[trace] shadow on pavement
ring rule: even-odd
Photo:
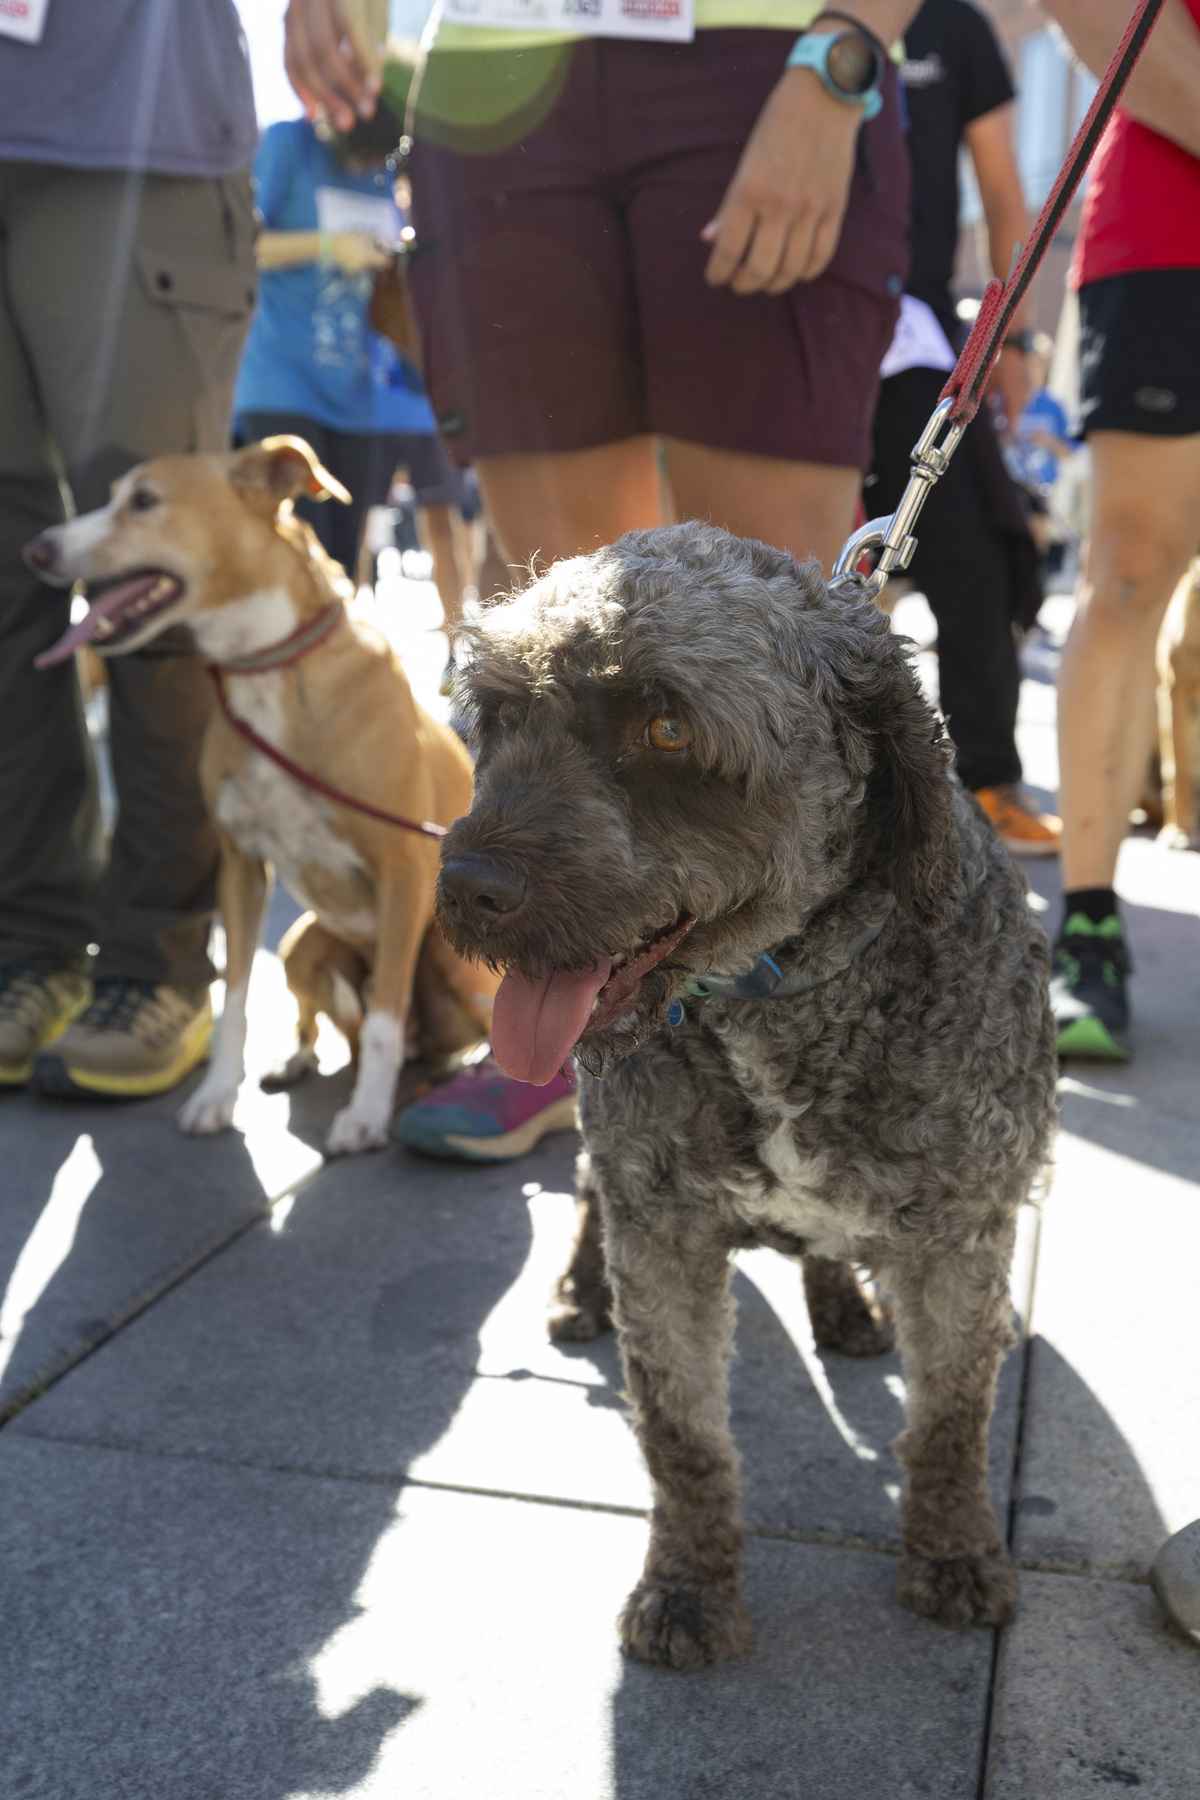
[[[1014,1554],[1035,1564],[1143,1579],[1169,1531],[1135,1453],[1086,1382],[1048,1338],[1036,1336],[1032,1339],[1019,1489],[1014,1507]]]
[[[38,1103],[21,1093],[0,1101],[0,1122],[4,1130],[4,1201],[0,1221],[0,1407],[106,1334],[114,1320],[175,1268],[259,1212],[266,1196],[242,1137],[235,1133],[185,1147],[174,1122],[178,1094],[132,1104]]]
[[[481,1325],[523,1269],[531,1235],[518,1185],[466,1181],[461,1170],[435,1171],[406,1205],[404,1160],[397,1155],[329,1168],[299,1196],[285,1232],[261,1225],[119,1335],[0,1433],[0,1509],[5,1520],[6,1630],[0,1643],[0,1681],[7,1722],[0,1754],[0,1792],[56,1800],[261,1800],[352,1791],[370,1772],[388,1735],[421,1707],[421,1697],[365,1670],[361,1688],[333,1704],[312,1669],[325,1647],[371,1612],[359,1595],[377,1549],[397,1527],[396,1476],[443,1436],[474,1379]],[[357,1472],[349,1479],[320,1478],[320,1467]],[[396,1595],[396,1630],[404,1630],[404,1595]]]

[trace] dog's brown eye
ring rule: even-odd
[[[133,492],[129,503],[132,510],[139,511],[151,510],[159,504],[159,496],[148,490],[138,489]]]
[[[650,721],[646,729],[645,740],[650,747],[661,752],[678,752],[688,747],[692,740],[693,735],[691,727],[678,718],[668,715],[663,715]]]
[[[519,703],[509,700],[502,703],[499,708],[498,715],[499,722],[502,728],[508,730],[514,729],[521,724],[523,716],[522,708]]]

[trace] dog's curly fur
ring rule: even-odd
[[[1047,998],[1049,950],[1016,870],[976,805],[951,783],[944,736],[886,619],[874,607],[830,595],[816,566],[701,524],[631,534],[599,553],[567,562],[480,621],[463,690],[480,750],[473,807],[447,837],[443,858],[485,857],[526,880],[519,905],[483,917],[445,903],[441,923],[458,950],[529,974],[584,966],[695,915],[696,927],[644,981],[615,1028],[580,1042],[582,1134],[580,1251],[557,1293],[558,1329],[584,1337],[603,1325],[608,1302],[595,1219],[597,1203],[628,1385],[657,1496],[648,1559],[619,1627],[631,1655],[687,1670],[746,1647],[736,1456],[726,1417],[730,1250],[755,1242],[809,1257],[809,1303],[861,1349],[879,1348],[888,1322],[856,1308],[847,1260],[868,1266],[891,1295],[907,1383],[907,1425],[895,1448],[908,1474],[899,1591],[904,1603],[949,1625],[1010,1617],[1017,1583],[988,1498],[985,1442],[1000,1358],[1012,1340],[1008,1274],[1017,1209],[1044,1163],[1053,1124],[1055,1051]],[[706,972],[743,974],[762,950],[812,990],[783,1000],[696,999],[686,985]],[[666,712],[687,724],[690,747],[663,755],[646,740],[647,721]],[[890,893],[897,902],[873,944],[851,956],[851,942],[883,914]],[[679,999],[686,1017],[672,1030],[665,1013]]]

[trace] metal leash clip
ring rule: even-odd
[[[893,515],[870,520],[856,530],[844,544],[833,566],[831,589],[845,599],[876,599],[892,573],[906,569],[916,549],[915,525],[932,484],[943,474],[966,429],[966,419],[951,424],[941,445],[936,442],[955,404],[953,396],[941,400],[911,453],[912,475]],[[864,554],[880,550],[879,560],[871,574],[859,574],[857,566]]]

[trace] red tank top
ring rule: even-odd
[[[1200,160],[1160,134],[1137,122],[1118,106],[1109,121],[1092,162],[1080,228],[1073,255],[1070,279],[1073,288],[1126,271],[1200,267]],[[1184,0],[1192,19],[1200,26],[1200,0]]]

